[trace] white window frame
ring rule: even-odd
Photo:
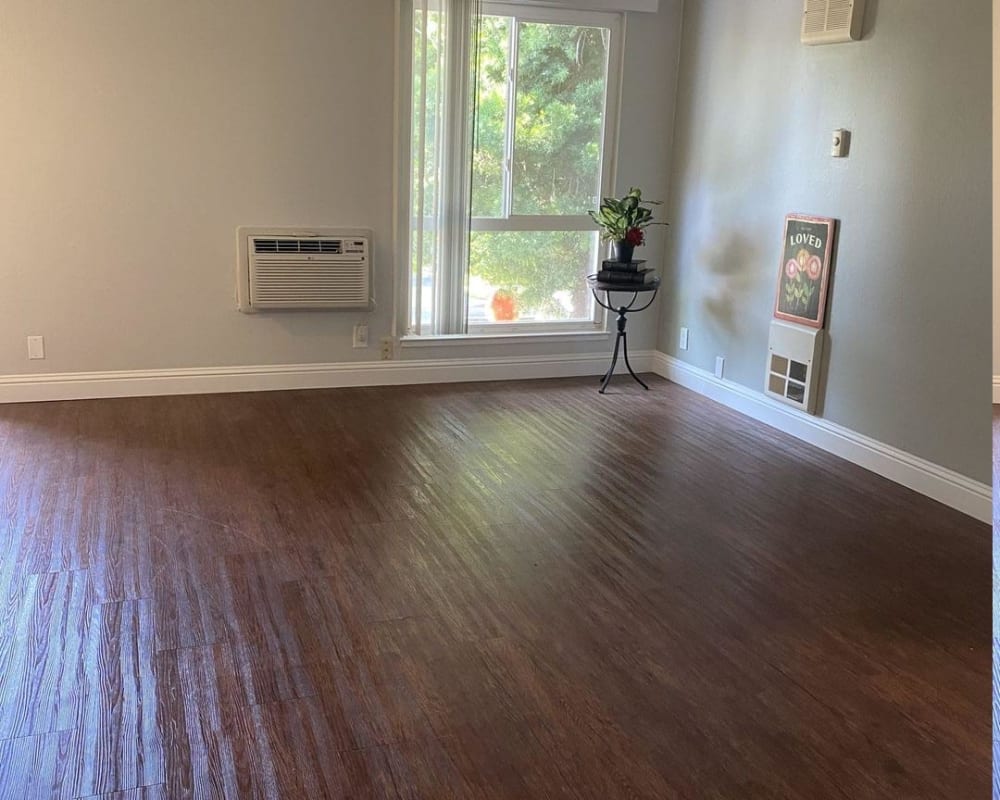
[[[500,338],[514,336],[520,339],[533,333],[546,338],[558,333],[593,335],[606,330],[607,318],[605,309],[595,302],[591,319],[565,321],[468,324],[466,333],[443,337],[412,335],[409,328],[412,301],[409,280],[409,225],[410,161],[412,84],[411,63],[412,19],[398,14],[397,109],[396,230],[399,276],[396,285],[395,297],[397,329],[405,331],[404,340],[461,339],[464,335],[479,341],[490,336]],[[617,165],[624,58],[625,14],[620,12],[593,11],[562,7],[536,7],[513,3],[484,2],[482,14],[511,17],[513,21],[512,32],[518,21],[600,27],[610,31],[604,116],[603,120],[600,195],[604,197],[614,193]],[[595,224],[586,213],[578,215],[513,215],[509,213],[512,194],[510,165],[504,176],[504,217],[472,217],[471,232],[577,231],[596,232]],[[511,115],[516,112],[516,69],[512,69],[509,105]],[[517,52],[511,52],[512,67],[516,66]],[[514,143],[508,141],[508,156]],[[508,140],[515,134],[511,125]]]

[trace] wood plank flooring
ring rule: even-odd
[[[1000,433],[1000,406],[993,405],[993,425],[992,429],[993,443],[993,563],[992,582],[993,600],[992,617],[993,621],[992,632],[993,664],[992,689],[992,721],[993,761],[994,765],[1000,765],[1000,500]],[[1000,767],[995,766],[993,772],[993,798],[1000,798]]]
[[[736,798],[985,798],[990,780],[990,537],[988,527],[654,377],[650,393],[622,383],[602,398],[591,379],[74,402],[0,407],[0,798],[171,798]]]

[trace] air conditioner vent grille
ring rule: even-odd
[[[372,304],[369,247],[370,240],[368,231],[336,231],[348,235],[331,236],[318,232],[307,235],[279,235],[276,229],[264,230],[241,229],[240,310],[250,313],[263,310],[294,309],[370,309]]]
[[[254,253],[326,253],[339,254],[343,252],[343,241],[339,239],[278,239],[254,238]]]

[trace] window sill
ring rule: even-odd
[[[405,336],[400,339],[400,346],[404,348],[498,345],[519,344],[574,343],[590,341],[608,341],[611,333],[601,330],[592,331],[502,334],[468,334],[425,336]]]

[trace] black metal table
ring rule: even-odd
[[[652,283],[633,286],[599,282],[594,275],[587,278],[588,284],[598,304],[609,311],[617,312],[617,333],[611,363],[606,373],[602,375],[600,393],[604,393],[614,372],[618,357],[620,346],[623,353],[625,364],[629,373],[647,391],[649,386],[643,382],[633,370],[628,358],[626,326],[628,313],[636,313],[649,307],[655,299],[660,285],[659,277]],[[632,298],[628,304],[616,306],[612,303],[611,293],[632,293]],[[651,293],[650,299],[643,305],[635,307],[640,294]],[[604,292],[605,300],[601,301],[600,292]]]

